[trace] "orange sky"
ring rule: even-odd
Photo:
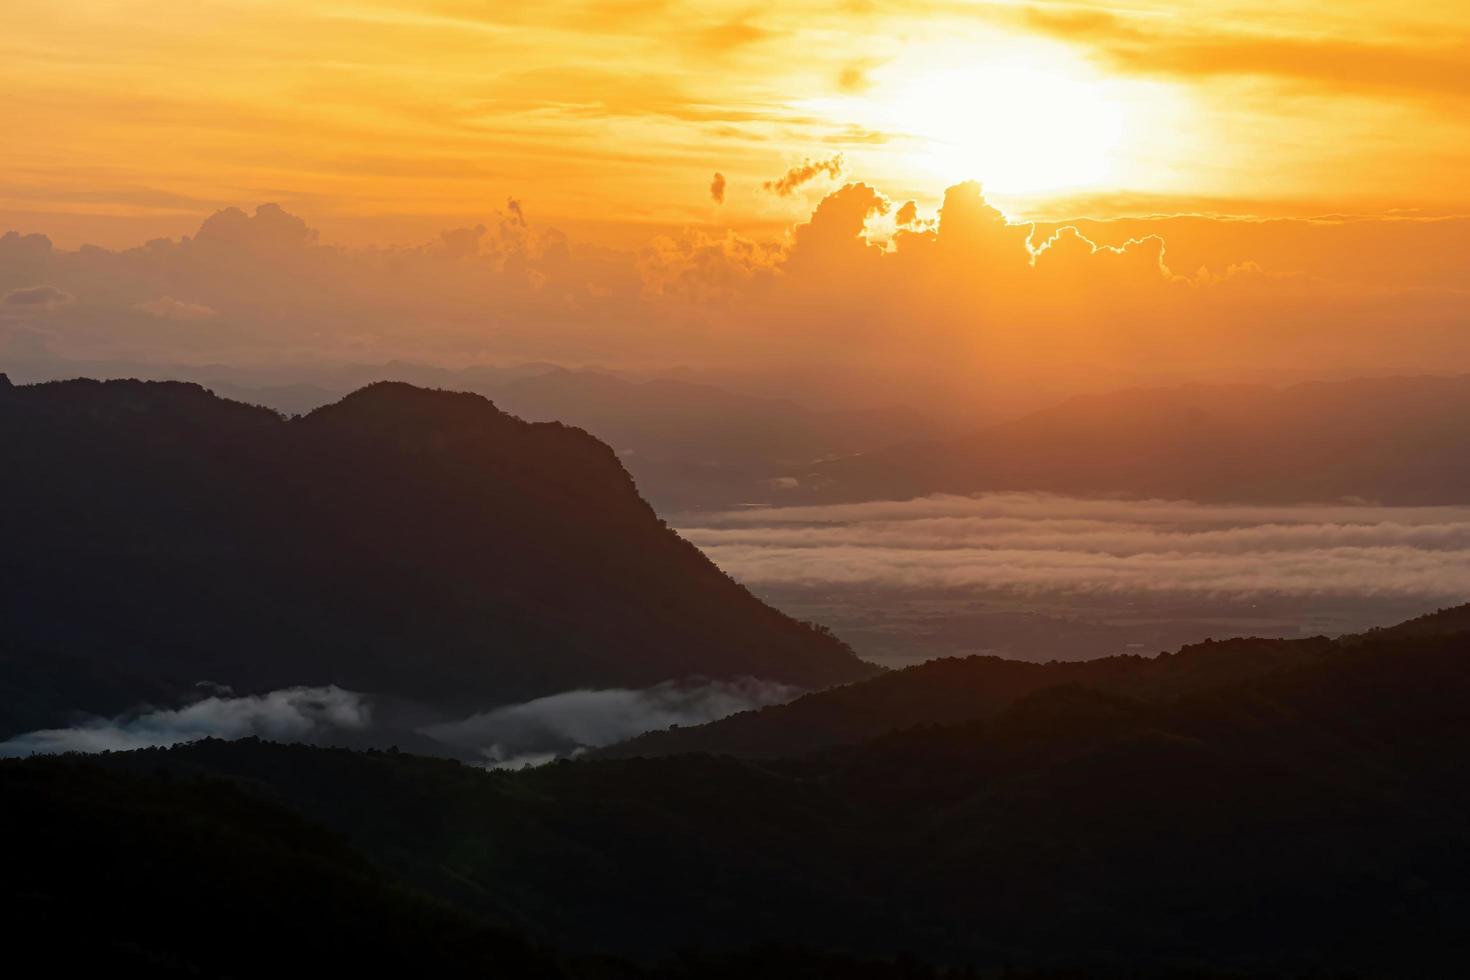
[[[764,187],[801,162],[840,159],[843,179],[861,179],[932,212],[945,186],[974,177],[1009,215],[1032,217],[1197,211],[1281,215],[1413,208],[1470,212],[1470,5],[1461,0],[1288,0],[1284,2],[978,3],[943,0],[718,3],[661,0],[502,2],[483,0],[8,0],[0,47],[0,227],[46,232],[59,244],[131,245],[151,236],[187,234],[218,207],[275,201],[310,217],[326,241],[419,241],[452,224],[480,220],[514,196],[530,213],[583,239],[635,245],[657,230],[692,226],[776,229],[802,219],[840,182],[826,172],[784,195]],[[708,191],[716,170],[727,178],[722,205]]]
[[[666,372],[829,403],[906,403],[963,415],[991,405],[1033,404],[1079,390],[1181,380],[1344,376],[1368,372],[1470,371],[1470,4],[1463,0],[1067,3],[849,0],[728,4],[674,0],[314,0],[7,0],[0,40],[0,233],[0,297],[0,361],[297,365],[406,359],[449,365],[539,360]]]

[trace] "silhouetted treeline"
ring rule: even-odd
[[[1079,971],[1078,976],[1152,976],[1165,972],[1295,976],[1432,977],[1453,975],[1470,951],[1470,829],[1462,817],[1470,803],[1470,673],[1467,634],[1369,635],[1301,659],[1281,640],[1279,665],[1145,698],[1080,682],[1036,689],[976,721],[919,726],[801,758],[752,760],[706,755],[562,763],[519,773],[487,773],[450,761],[244,741],[4,766],[7,787],[15,773],[131,773],[141,788],[221,776],[334,832],[391,880],[574,959],[610,955],[650,963],[691,948],[721,959],[753,946],[793,947],[871,961],[917,953],[924,964],[982,971]],[[169,804],[187,821],[190,803]]]
[[[866,741],[889,732],[919,725],[952,724],[990,718],[1029,694],[1069,683],[1147,700],[1169,698],[1283,669],[1322,661],[1351,641],[1313,637],[1290,641],[1250,638],[1203,642],[1157,656],[1123,655],[1080,661],[1037,663],[986,656],[936,659],[854,683],[810,693],[790,702],[745,712],[702,725],[656,731],[595,751],[599,758],[620,758],[704,752],[750,757],[783,757]]]

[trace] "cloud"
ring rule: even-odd
[[[1337,92],[1347,90],[1433,99],[1449,97],[1458,100],[1470,96],[1470,46],[1462,40],[1433,39],[1411,43],[1260,32],[1156,30],[1141,18],[1128,19],[1100,11],[1064,11],[1030,7],[1025,10],[1025,22],[1031,30],[1097,49],[1120,71],[1193,77],[1220,76],[1266,76],[1285,79]]]
[[[737,19],[693,33],[692,40],[695,46],[704,51],[715,54],[725,54],[767,40],[773,36],[769,31]]]
[[[837,86],[840,91],[846,94],[860,94],[869,90],[873,84],[869,74],[878,63],[870,59],[865,59],[844,66],[838,74]]]
[[[801,692],[787,685],[750,678],[700,683],[667,682],[645,689],[583,689],[573,690],[477,714],[462,720],[428,726],[423,733],[449,745],[478,752],[494,767],[518,768],[621,741],[654,729],[700,724],[743,711],[789,700]]]
[[[46,358],[150,364],[333,364],[411,360],[434,364],[537,360],[651,370],[679,366],[711,382],[845,405],[900,404],[949,413],[1032,409],[1070,393],[1178,378],[1228,380],[1268,371],[1321,374],[1470,369],[1464,342],[1464,256],[1470,253],[1470,219],[1389,218],[1250,221],[1191,216],[1034,224],[1008,219],[973,181],[948,187],[934,217],[920,216],[918,205],[891,201],[878,186],[854,181],[825,193],[806,220],[775,234],[686,228],[637,248],[581,244],[554,228],[529,225],[519,203],[416,245],[350,248],[324,244],[305,220],[273,205],[213,214],[195,236],[120,250],[56,250],[44,236],[0,236],[0,320],[36,324],[52,306],[12,302],[39,283],[88,300],[47,319],[45,346],[0,340]],[[229,313],[219,330],[179,331],[173,315],[192,314],[169,300]],[[302,368],[291,380],[322,381]]]
[[[210,737],[229,739],[256,736],[274,739],[303,740],[334,731],[366,729],[372,722],[371,706],[362,695],[333,686],[287,688],[262,695],[241,697],[210,696],[178,709],[153,710],[110,718],[94,718],[69,728],[40,730],[20,735],[0,744],[0,755],[10,757],[69,752],[119,751],[156,746],[168,746]]]
[[[258,251],[272,251],[304,248],[317,242],[317,232],[309,227],[303,219],[287,212],[277,204],[262,204],[256,208],[253,216],[247,215],[240,208],[228,208],[215,213],[203,223],[194,237],[195,243],[206,248]]]
[[[526,227],[527,223],[522,206],[520,201],[514,198],[508,198],[507,203],[507,210],[512,216],[516,224],[522,227]]]
[[[748,677],[738,679],[669,681],[644,689],[577,689],[426,726],[418,731],[439,743],[444,754],[467,759],[482,759],[489,766],[516,768],[562,758],[673,725],[696,725],[742,711],[790,700],[802,692],[788,685]],[[236,697],[230,687],[202,680],[197,686],[202,698],[177,709],[144,709],[110,718],[90,717],[70,727],[34,731],[0,742],[0,758],[73,752],[124,751],[148,747],[164,747],[207,738],[235,739],[253,736],[284,741],[317,742],[352,733],[391,738],[392,721],[380,726],[369,696],[334,686],[286,688],[261,695]]]
[[[452,258],[466,258],[476,256],[479,252],[481,242],[488,230],[483,223],[473,227],[452,229],[441,232],[440,237],[444,254]]]
[[[195,321],[211,319],[218,315],[217,311],[207,305],[185,302],[170,296],[163,296],[156,299],[142,302],[135,305],[134,309],[158,318],[182,321]]]
[[[763,183],[763,188],[782,197],[789,197],[802,186],[824,175],[833,180],[840,179],[845,169],[845,157],[840,153],[826,159],[812,160],[804,160],[802,164],[792,168],[778,179]]]
[[[717,236],[692,230],[677,237],[661,236],[639,253],[639,269],[644,293],[657,301],[672,300],[709,310],[731,305],[741,298],[761,288],[758,283],[768,283],[785,259],[785,247],[778,243],[761,242],[733,233]]]
[[[864,586],[903,590],[955,589],[1012,594],[1160,594],[1242,596],[1406,597],[1461,600],[1470,595],[1470,507],[1386,507],[1370,505],[1220,506],[1177,501],[1076,498],[1042,493],[1000,493],[720,513],[680,530],[733,577],[749,585]]]
[[[12,289],[0,296],[0,306],[12,312],[28,313],[49,311],[74,303],[75,296],[51,285],[36,285]]]
[[[713,201],[719,204],[723,203],[725,199],[726,179],[722,173],[716,172],[713,176],[709,188],[710,195]]]
[[[1121,286],[1155,283],[1170,278],[1171,273],[1164,261],[1165,241],[1159,236],[1131,239],[1117,246],[1100,245],[1088,239],[1074,226],[1066,226],[1057,230],[1033,251],[1035,265],[1041,272],[1076,280],[1082,277],[1090,278],[1095,285]]]

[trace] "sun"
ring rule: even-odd
[[[1017,63],[998,63],[951,69],[920,75],[891,94],[892,110],[905,121],[906,131],[916,145],[910,156],[912,163],[948,181],[979,178],[992,192],[1022,194],[1095,186],[1115,178],[1114,157],[1126,131],[1123,103],[1110,97],[1105,81]]]
[[[883,133],[890,152],[897,151],[903,171],[948,182],[979,179],[988,191],[1006,195],[1037,195],[1114,184],[1128,178],[1129,160],[1136,154],[1135,137],[1146,137],[1136,117],[1140,93],[1126,83],[1097,73],[1088,63],[1047,49],[1022,56],[1001,51],[987,58],[952,48],[934,50],[932,59],[916,59],[875,74],[873,85],[865,92],[839,98],[808,101],[804,106],[835,120]]]

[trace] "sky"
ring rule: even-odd
[[[1462,0],[1067,3],[848,0],[732,4],[675,0],[550,0],[534,4],[448,0],[8,0],[0,47],[0,232],[0,346],[0,359],[281,365],[407,359],[449,366],[531,360],[667,373],[840,406],[883,403],[965,414],[983,397],[1034,405],[1074,390],[1169,381],[1470,370],[1470,286],[1470,8]]]
[[[1,122],[9,135],[0,151],[0,226],[47,233],[59,244],[135,245],[151,237],[189,234],[210,211],[271,201],[309,217],[329,241],[358,244],[418,241],[515,198],[541,218],[593,242],[641,245],[651,227],[777,228],[803,218],[828,177],[781,195],[763,185],[801,163],[843,157],[845,172],[932,210],[948,185],[975,178],[1011,217],[1062,218],[1176,211],[1275,215],[1410,208],[1455,212],[1470,209],[1470,7],[1460,0],[1235,2],[1019,3],[948,0],[842,0],[732,3],[677,0],[547,0],[533,4],[467,0],[9,0],[0,47]],[[714,173],[723,175],[723,203],[709,194]]]

